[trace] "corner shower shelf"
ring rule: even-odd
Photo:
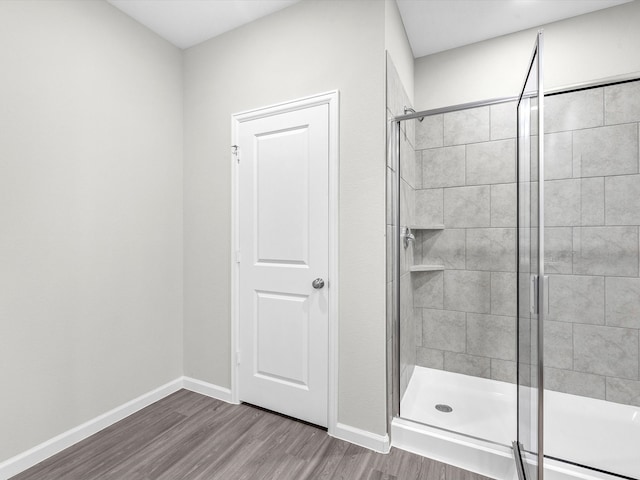
[[[432,225],[411,225],[410,228],[412,230],[442,230],[445,228],[444,225],[440,224],[436,224]]]
[[[411,272],[424,272],[439,271],[443,271],[445,266],[441,265],[414,265],[409,268],[410,273]]]

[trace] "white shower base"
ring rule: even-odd
[[[446,429],[509,446],[516,437],[516,388],[514,384],[416,366],[401,403],[401,417],[422,423]],[[444,404],[453,407],[452,413],[443,413],[435,409],[436,404]]]
[[[516,387],[512,384],[420,367],[416,367],[401,403],[401,419],[394,419],[392,426],[392,445],[502,480],[512,480],[515,476],[510,446],[516,435]],[[640,479],[640,408],[551,391],[545,391],[545,451],[546,455]],[[616,477],[549,459],[545,460],[546,480],[572,479],[608,479]],[[444,404],[453,407],[452,413],[443,413],[435,409],[435,404]]]

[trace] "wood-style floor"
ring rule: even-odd
[[[324,430],[247,405],[232,405],[185,390],[181,390],[117,423],[16,476],[11,480],[263,480],[305,480],[309,479],[384,480],[489,480],[482,476],[396,449],[386,456],[331,437]]]

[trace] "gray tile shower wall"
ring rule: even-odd
[[[550,96],[545,99],[545,211],[545,264],[549,280],[549,315],[545,327],[546,387],[553,390],[640,406],[640,81]],[[417,224],[444,224],[444,230],[423,230],[417,236],[413,262],[443,265],[442,272],[414,272],[411,276],[415,318],[421,319],[420,333],[416,335],[416,361],[418,365],[504,381],[515,381],[516,250],[515,103],[507,103],[426,117],[423,123],[416,123],[416,177],[421,177],[421,183],[416,182],[414,219]]]
[[[567,153],[559,154],[557,146],[545,164],[549,171],[563,171],[564,182],[575,183],[560,185],[580,194],[568,202],[566,193],[558,193],[548,199],[545,206],[558,212],[554,220],[559,229],[548,229],[547,236],[553,238],[547,250],[547,268],[550,273],[550,291],[549,320],[545,325],[545,361],[548,366],[547,383],[550,388],[564,392],[640,406],[640,258],[639,251],[640,199],[639,161],[640,81],[621,84],[549,97],[546,101],[547,115],[556,114],[550,128],[571,142],[570,166]]]
[[[444,224],[444,230],[424,230],[419,232],[414,253],[415,263],[443,265],[444,272],[413,272],[412,277],[414,288],[414,309],[422,313],[422,333],[417,339],[417,365],[510,382],[515,382],[516,249],[516,181],[515,158],[516,150],[515,105],[511,103],[477,108],[427,117],[424,122],[416,124],[417,167],[422,176],[422,186],[416,190],[415,222],[420,225]]]

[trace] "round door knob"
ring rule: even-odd
[[[324,287],[325,283],[323,279],[321,278],[315,278],[317,279],[313,280],[312,285],[314,289],[321,289]]]

